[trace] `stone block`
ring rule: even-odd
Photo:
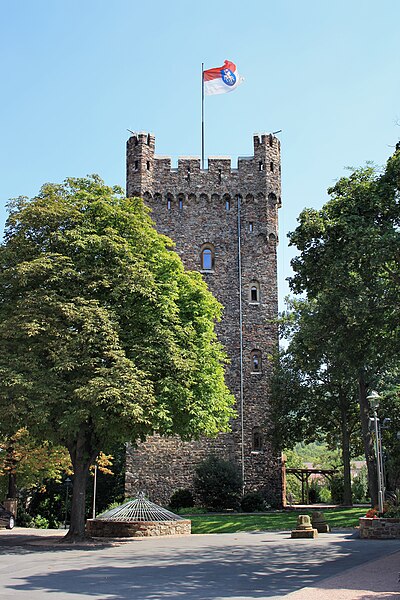
[[[318,537],[318,532],[316,529],[310,528],[312,529],[292,530],[291,534],[291,538],[294,539],[298,539],[302,538],[307,539],[314,539]]]

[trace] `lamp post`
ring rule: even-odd
[[[69,490],[72,486],[72,480],[68,477],[64,480],[64,485],[66,489],[65,506],[65,508],[64,529],[68,528],[67,527],[67,522],[68,502]]]
[[[96,505],[97,485],[97,469],[98,467],[97,458],[94,467],[94,477],[93,494],[93,498],[92,515],[92,519],[95,519],[96,515]]]
[[[378,488],[378,511],[382,516],[383,510],[384,488],[383,466],[382,449],[380,433],[380,426],[379,419],[377,415],[377,408],[379,407],[380,397],[376,391],[372,391],[370,395],[367,398],[373,411],[373,418],[369,419],[373,422],[375,434],[375,446],[377,470]]]

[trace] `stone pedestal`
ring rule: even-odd
[[[291,531],[291,538],[296,539],[304,538],[307,539],[313,539],[318,537],[318,531],[312,527],[309,515],[299,515],[297,521],[297,525],[296,529]]]
[[[326,521],[323,512],[317,511],[316,511],[312,513],[312,517],[311,519],[313,528],[317,529],[318,533],[329,533],[330,531],[330,527],[328,523]]]
[[[17,513],[17,498],[8,498],[4,500],[3,504],[4,508],[13,514],[16,519]]]

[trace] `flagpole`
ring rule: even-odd
[[[202,116],[201,135],[201,168],[204,169],[204,63],[202,63],[202,113],[201,118]]]

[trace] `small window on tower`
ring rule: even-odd
[[[250,303],[255,304],[259,304],[260,300],[260,286],[258,281],[253,281],[250,283],[249,294],[249,299]]]
[[[206,244],[202,247],[201,254],[201,271],[213,271],[214,267],[214,247],[210,244]]]
[[[147,161],[147,170],[150,170],[150,161]]]
[[[253,427],[252,434],[252,451],[255,452],[262,452],[263,448],[263,440],[262,431],[260,427]]]
[[[261,356],[261,352],[258,350],[253,350],[251,354],[251,364],[252,372],[253,374],[257,374],[262,372]]]
[[[259,171],[263,171],[264,169],[264,164],[261,160],[259,163]]]
[[[225,203],[225,207],[226,211],[229,211],[230,209],[230,199],[226,199]]]
[[[135,170],[138,170],[138,166],[139,166],[138,160],[135,160],[134,165]]]
[[[270,171],[273,172],[274,170],[274,164],[271,160],[270,165]]]
[[[253,222],[250,222],[249,225],[249,232],[252,233],[253,231]]]
[[[167,201],[167,209],[170,210],[171,210],[171,201],[169,198]]]
[[[183,200],[181,197],[179,200],[179,210],[182,210],[183,208]]]

